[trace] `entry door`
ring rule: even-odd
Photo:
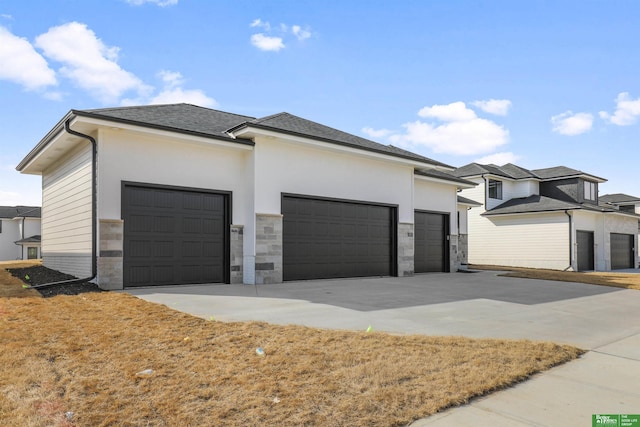
[[[586,231],[578,230],[577,233],[577,258],[578,264],[577,266],[579,271],[590,271],[595,269],[594,264],[594,233],[591,231]]]
[[[449,214],[416,211],[414,217],[415,226],[414,227],[414,270],[417,273],[430,272],[449,272],[449,243],[447,239],[449,231]]]

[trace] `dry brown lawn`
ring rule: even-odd
[[[480,265],[471,265],[472,269],[494,270],[501,271],[510,271],[500,276],[551,280],[569,282],[576,282],[596,285],[618,287],[622,288],[640,290],[640,274],[634,273],[600,272],[579,272],[561,271],[542,269]]]
[[[482,340],[451,337],[401,336],[375,332],[331,331],[298,326],[276,326],[258,322],[228,323],[198,318],[121,293],[91,293],[74,296],[58,296],[51,298],[0,298],[0,425],[5,426],[269,426],[399,426],[525,379],[531,375],[579,356],[582,351],[573,347],[522,340]],[[148,378],[139,378],[135,374],[148,368],[154,371]],[[265,356],[255,354],[258,347],[264,348]]]
[[[41,261],[2,261],[0,264],[0,297],[41,297],[40,293],[33,289],[23,288],[24,283],[19,279],[12,276],[6,269],[13,268],[23,268],[41,264]]]

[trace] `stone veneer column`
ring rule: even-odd
[[[231,284],[243,284],[243,236],[244,226],[240,225],[231,225],[230,230],[230,280]]]
[[[414,276],[414,257],[415,253],[414,244],[414,224],[408,223],[398,223],[398,237],[397,241],[398,253],[398,270],[397,275],[400,277]]]
[[[458,268],[460,264],[458,260],[458,235],[450,235],[450,239],[449,243],[450,253],[449,261],[450,267],[450,272],[457,272]]]
[[[262,284],[281,283],[283,280],[283,252],[282,248],[283,226],[283,216],[280,214],[256,214],[256,245],[255,268],[255,284]]]
[[[99,235],[98,270],[97,283],[101,289],[112,290],[123,289],[123,234],[124,220],[115,220],[99,219]]]
[[[457,268],[461,268],[466,269],[468,264],[468,234],[460,234],[458,237],[458,248],[457,261],[458,263]]]

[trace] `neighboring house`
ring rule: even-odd
[[[631,196],[626,194],[617,193],[615,194],[610,194],[604,195],[599,197],[600,202],[616,207],[621,211],[626,212],[630,212],[640,214],[640,197]]]
[[[637,239],[639,215],[602,203],[598,196],[598,185],[607,181],[599,177],[563,166],[542,169],[530,170],[511,164],[501,166],[472,163],[455,170],[455,175],[478,184],[475,188],[465,189],[459,194],[484,205],[483,209],[473,209],[469,214],[469,264],[479,264],[553,269],[560,270],[610,270],[638,267]]]
[[[40,259],[41,207],[23,206],[0,206],[0,261],[31,259]]]
[[[476,184],[452,175],[453,167],[401,149],[376,143],[284,112],[259,119],[183,104],[88,110],[71,110],[37,145],[16,168],[23,173],[43,175],[43,265],[80,277],[90,277],[95,263],[98,284],[106,289],[163,284],[209,283],[265,283],[322,278],[377,276],[408,276],[416,272],[457,270],[458,259],[457,190],[471,188]]]

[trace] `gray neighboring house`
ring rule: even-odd
[[[605,202],[598,194],[598,186],[607,179],[564,166],[530,170],[514,164],[508,164],[501,166],[472,163],[455,170],[455,175],[479,184],[475,187],[461,190],[460,195],[482,204],[483,208],[469,211],[469,263],[480,264],[581,271],[596,270],[603,271],[638,267],[638,227],[640,216],[630,208],[622,208]],[[630,199],[618,200],[626,206]]]
[[[633,196],[621,193],[617,193],[613,194],[608,194],[604,195],[599,198],[601,202],[618,208],[618,210],[625,212],[629,212],[633,213],[640,214],[640,197]]]
[[[43,201],[42,253],[44,265],[82,278],[96,276],[97,283],[104,289],[191,283],[235,283],[260,284],[323,278],[383,276],[408,276],[422,272],[457,270],[466,237],[457,216],[468,211],[457,199],[457,191],[476,184],[451,174],[454,167],[390,145],[385,145],[287,113],[256,118],[185,104],[170,104],[69,111],[16,167],[22,173],[42,175]]]
[[[32,259],[36,259],[41,258],[40,250],[41,242],[41,208],[32,206],[0,206],[0,261]]]

